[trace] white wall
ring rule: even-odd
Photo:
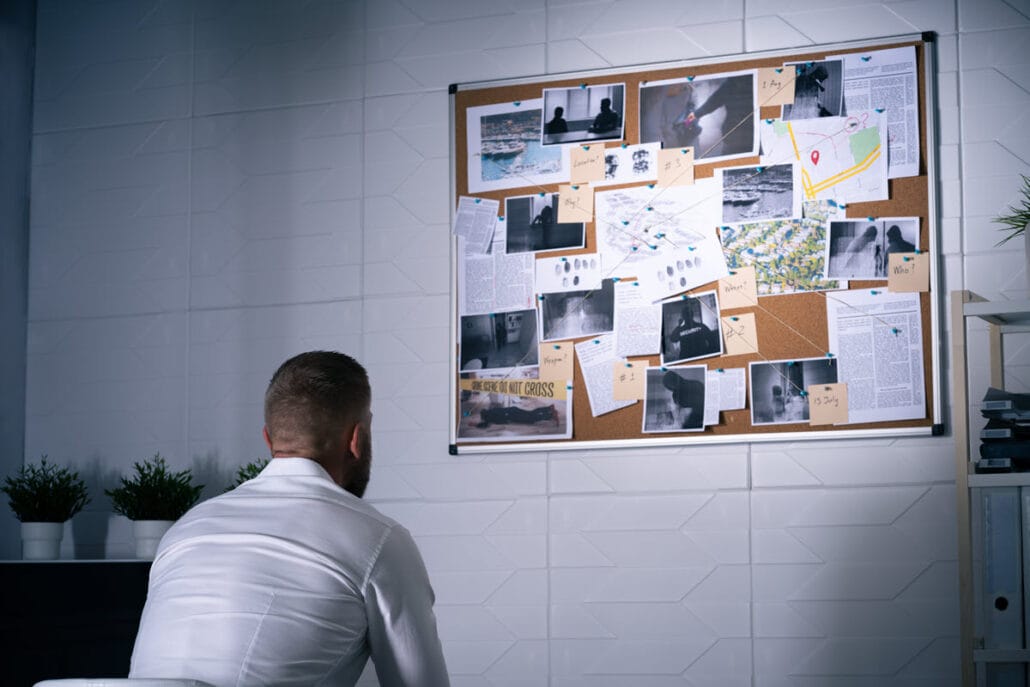
[[[19,469],[23,463],[25,419],[29,222],[29,168],[31,131],[33,58],[35,43],[35,0],[17,0],[0,4],[0,65],[0,93],[5,94],[0,100],[0,389],[4,390],[0,398],[0,474],[7,475]],[[20,556],[20,526],[12,516],[0,519],[0,559]]]
[[[278,362],[303,349],[336,348],[359,356],[373,375],[376,459],[369,499],[414,531],[438,594],[438,619],[456,686],[748,685],[775,686],[957,685],[958,628],[953,443],[947,438],[451,457],[447,454],[448,324],[448,83],[725,54],[930,30],[938,31],[944,285],[1005,299],[1026,294],[1023,245],[996,248],[990,217],[1015,199],[1030,156],[1030,8],[998,0],[863,2],[608,0],[372,0],[293,2],[40,0],[34,123],[26,459],[42,454],[78,465],[98,485],[158,450],[179,466],[192,465],[217,492],[238,464],[264,454],[259,432],[261,391]],[[65,555],[124,557],[131,549],[128,528],[98,492],[90,511],[74,519]],[[1024,348],[1011,352],[1019,370],[1030,369]]]

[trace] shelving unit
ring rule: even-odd
[[[971,445],[970,401],[968,384],[967,325],[970,318],[977,318],[988,323],[989,356],[987,361],[974,361],[974,365],[988,363],[991,387],[1005,388],[1003,349],[1004,334],[1030,331],[1030,300],[988,301],[969,291],[956,291],[951,293],[952,353],[952,410],[956,457],[956,474],[959,550],[959,577],[962,684],[966,687],[984,687],[982,667],[989,663],[1030,663],[1030,649],[984,649],[981,628],[982,605],[977,602],[975,585],[977,579],[974,569],[974,533],[979,525],[979,509],[973,508],[975,490],[980,488],[1030,486],[1030,473],[976,474],[974,468],[976,455]]]

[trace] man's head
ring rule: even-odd
[[[320,463],[340,486],[361,497],[369,479],[371,455],[370,422],[370,387],[366,371],[354,358],[338,352],[313,351],[300,354],[284,362],[274,374],[265,395],[265,437],[274,457],[308,457]]]
[[[601,100],[600,107],[601,111],[607,111],[611,109],[611,98],[604,98]]]
[[[560,118],[562,117],[564,112],[564,108],[560,106],[554,108],[554,117],[556,118]]]

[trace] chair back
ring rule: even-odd
[[[49,679],[35,683],[34,687],[215,687],[208,683],[190,679],[138,678],[68,678],[64,679]]]

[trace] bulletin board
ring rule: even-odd
[[[545,450],[940,434],[940,397],[935,34],[922,34],[641,66],[450,86],[452,211],[450,453]],[[637,380],[635,401],[628,395],[627,380]],[[634,349],[631,334],[650,332]]]

